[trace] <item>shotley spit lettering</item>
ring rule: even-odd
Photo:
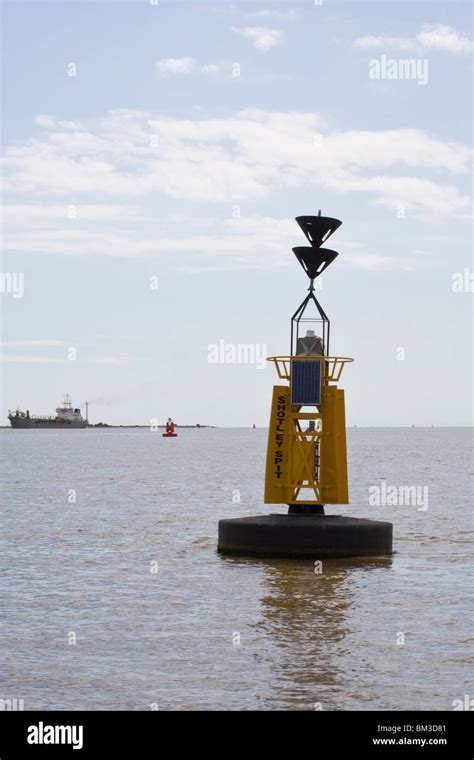
[[[283,475],[282,467],[283,459],[283,452],[282,447],[284,439],[284,435],[286,415],[286,398],[283,394],[278,397],[278,402],[276,414],[277,418],[275,441],[276,449],[274,458],[275,470],[275,474],[278,479]]]

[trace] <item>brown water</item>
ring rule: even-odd
[[[266,430],[185,430],[169,441],[147,430],[1,431],[3,453],[1,558],[2,578],[0,697],[23,699],[25,709],[239,709],[452,709],[453,702],[472,692],[472,522],[472,431],[468,429],[356,429],[348,431],[352,507],[330,508],[329,512],[388,519],[394,523],[394,554],[391,558],[324,562],[322,574],[315,574],[312,561],[226,559],[216,553],[217,519],[269,511],[261,505]],[[369,506],[369,487],[380,486],[383,477],[389,485],[428,487],[428,505]]]

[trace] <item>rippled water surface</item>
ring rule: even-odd
[[[2,431],[1,623],[0,697],[24,699],[25,709],[174,709],[314,709],[318,702],[323,709],[452,709],[452,701],[472,692],[472,611],[470,565],[472,558],[472,431],[468,429],[358,429],[348,430],[351,506],[327,508],[327,512],[392,520],[395,552],[392,558],[325,562],[321,576],[314,573],[312,561],[228,559],[216,554],[217,519],[270,511],[261,504],[266,430],[181,430],[178,438],[168,440],[146,430]],[[384,480],[387,485],[428,487],[428,510],[412,506],[369,506],[369,489]]]

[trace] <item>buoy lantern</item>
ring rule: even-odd
[[[166,432],[162,434],[162,437],[177,437],[177,433],[174,432],[175,426],[171,418],[168,418],[166,425]]]
[[[287,504],[289,513],[220,520],[218,546],[219,552],[259,556],[309,557],[316,558],[390,554],[392,550],[392,523],[335,515],[325,516],[324,504],[349,504],[346,446],[345,406],[344,391],[337,386],[343,370],[353,359],[348,357],[331,356],[329,352],[330,321],[315,296],[314,280],[338,257],[338,252],[320,247],[341,226],[341,220],[322,216],[320,211],[318,216],[300,216],[295,219],[311,245],[292,249],[310,281],[309,292],[291,319],[291,340],[290,355],[269,357],[282,383],[274,386],[268,437],[264,497],[265,504]]]

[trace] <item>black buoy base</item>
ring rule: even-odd
[[[224,554],[231,554],[245,556],[266,557],[313,558],[311,559],[386,555],[392,553],[392,524],[388,522],[342,516],[298,513],[272,514],[258,516],[220,520],[218,530],[218,551]]]

